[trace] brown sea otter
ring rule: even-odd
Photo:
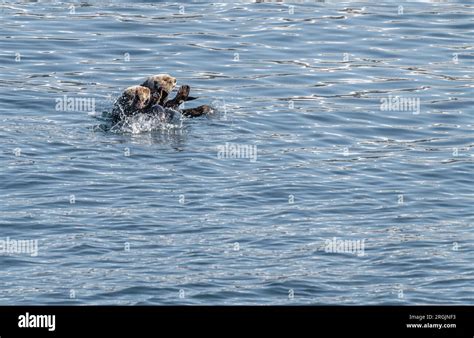
[[[152,96],[152,100],[151,105],[158,104],[163,105],[169,95],[176,85],[176,79],[168,74],[158,74],[153,76],[148,77],[141,85],[150,89]]]
[[[151,92],[149,88],[141,86],[133,86],[126,88],[122,94],[116,102],[113,109],[112,114],[113,123],[115,123],[127,116],[130,116],[145,109],[150,105],[151,99]]]
[[[179,109],[179,106],[184,102],[196,99],[197,98],[189,96],[190,91],[190,87],[186,85],[181,86],[173,99],[167,100],[169,94],[173,89],[177,82],[175,78],[167,74],[158,74],[147,78],[140,86],[128,87],[117,101],[112,114],[114,124],[128,116],[139,114],[147,114],[160,116],[160,119],[164,121],[170,121],[176,118],[176,113],[180,114],[186,117],[198,117],[210,113],[212,110],[210,106],[204,105],[195,108],[185,109]]]

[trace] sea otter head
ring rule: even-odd
[[[149,88],[142,86],[133,86],[126,88],[122,96],[123,102],[125,105],[133,109],[144,109],[149,103],[151,95],[151,92]]]
[[[159,74],[152,76],[148,77],[142,85],[143,86],[148,88],[153,92],[157,91],[161,89],[165,90],[168,94],[172,91],[176,84],[176,78],[173,77],[167,74]]]

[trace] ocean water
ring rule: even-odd
[[[7,2],[0,6],[0,304],[285,304],[474,304],[473,112],[474,10],[473,2],[267,3],[104,3]],[[146,76],[167,72],[192,88],[192,94],[200,98],[185,105],[213,104],[214,114],[164,127],[139,119],[123,130],[110,131],[104,114],[125,87],[141,83]]]

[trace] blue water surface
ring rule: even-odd
[[[474,304],[474,190],[473,181],[474,7],[472,2],[410,2],[362,3],[118,3],[3,2],[0,9],[0,241],[37,240],[38,254],[0,250],[0,304],[399,304]],[[182,84],[189,84],[198,99],[185,105],[212,104],[216,112],[207,117],[186,120],[174,128],[160,128],[140,120],[122,131],[108,131],[102,112],[110,110],[121,90],[157,73],[170,73]],[[58,108],[58,101],[82,98],[94,101],[92,109]],[[361,244],[359,252],[328,247],[335,240]],[[417,106],[382,107],[383,100],[417,102]]]

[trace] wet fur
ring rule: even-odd
[[[112,114],[114,120],[118,120],[122,118],[122,116],[129,116],[141,111],[146,108],[150,104],[151,100],[151,92],[149,88],[141,86],[133,86],[126,88],[115,104]]]
[[[150,89],[152,93],[158,92],[161,89],[165,91],[168,94],[173,90],[176,85],[176,78],[173,77],[167,74],[159,74],[157,75],[151,76],[146,79],[143,83],[142,86],[146,87]]]
[[[164,114],[171,114],[171,111],[165,112],[170,108],[175,111],[179,111],[184,117],[198,117],[209,113],[213,110],[210,106],[204,105],[193,108],[180,110],[179,106],[184,102],[196,99],[189,96],[190,90],[190,86],[186,85],[181,86],[173,99],[167,100],[169,94],[176,85],[176,78],[166,74],[158,74],[147,78],[141,86],[133,86],[126,89],[118,100],[116,106],[113,111],[113,123],[116,123],[125,117],[140,113],[161,116]]]

